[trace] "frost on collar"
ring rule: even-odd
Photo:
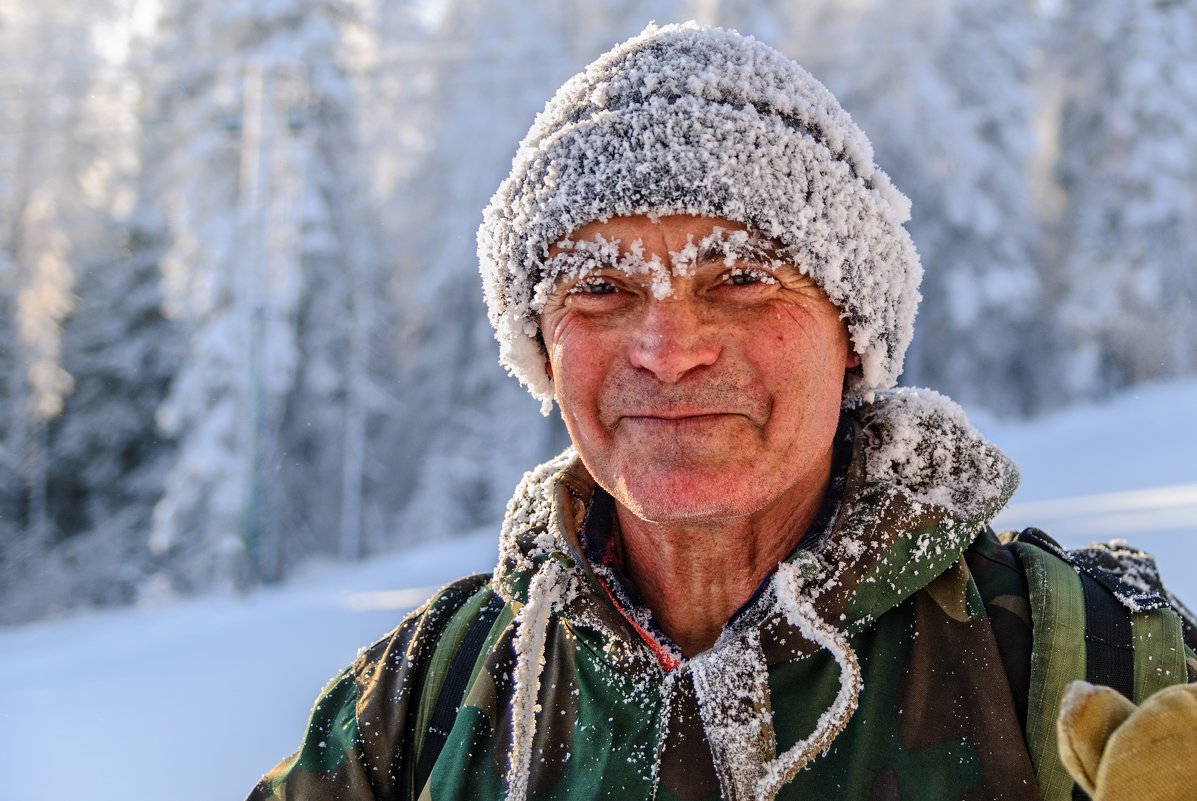
[[[1005,504],[1020,481],[1017,468],[1009,457],[986,440],[968,421],[963,409],[951,399],[933,390],[904,388],[882,394],[876,402],[858,411],[866,436],[870,480],[891,482],[907,491],[918,501],[944,508],[954,517],[964,520],[988,522]]]
[[[909,202],[874,164],[870,142],[821,83],[780,52],[734,32],[688,24],[649,29],[613,49],[562,86],[537,119],[516,153],[511,171],[486,207],[478,234],[478,251],[489,315],[500,345],[500,361],[548,408],[554,392],[540,344],[534,294],[545,278],[545,262],[551,245],[591,221],[626,215],[686,214],[729,218],[781,243],[798,268],[810,275],[842,312],[863,368],[846,388],[846,399],[856,399],[895,383],[912,333],[922,269],[904,223],[909,217]]]
[[[851,412],[858,422],[856,468],[850,472],[842,512],[834,531],[813,554],[820,568],[804,589],[827,618],[849,631],[861,629],[948,570],[1011,497],[1020,479],[1014,463],[970,425],[959,405],[931,390],[902,389],[878,394],[876,401]]]

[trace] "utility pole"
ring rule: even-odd
[[[247,66],[244,82],[240,180],[241,226],[245,234],[239,290],[244,309],[248,347],[244,435],[244,480],[242,537],[260,579],[269,582],[281,579],[283,546],[280,519],[280,486],[282,410],[287,389],[278,379],[291,369],[292,346],[279,329],[280,302],[280,287],[293,286],[301,272],[299,243],[309,141],[305,135],[311,82],[302,65],[273,64],[267,67],[256,61]]]
[[[343,559],[358,559],[363,555],[361,514],[363,473],[365,466],[366,393],[368,389],[368,338],[373,325],[373,305],[360,235],[353,238],[346,251],[347,267],[350,282],[347,297],[350,307],[350,339],[346,377],[346,398],[342,455],[342,474],[340,524],[340,553]],[[350,199],[354,206],[361,201]]]
[[[243,305],[249,356],[247,367],[243,433],[244,479],[243,507],[241,523],[243,541],[259,578],[268,582],[277,578],[277,560],[266,549],[262,540],[262,490],[259,443],[263,411],[262,363],[264,311],[262,284],[262,242],[263,188],[266,182],[266,168],[262,144],[266,97],[265,77],[261,63],[251,62],[246,68],[243,86],[239,189],[241,228],[245,233],[239,294]]]
[[[269,153],[266,188],[259,289],[265,327],[261,335],[262,352],[259,370],[258,479],[260,495],[260,535],[263,570],[265,580],[276,580],[282,577],[284,546],[283,539],[285,446],[284,411],[299,368],[301,332],[295,329],[294,304],[306,281],[302,259],[302,219],[312,139],[307,133],[310,97],[310,75],[303,63],[274,63],[264,89],[264,153]]]

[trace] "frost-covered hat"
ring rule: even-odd
[[[910,203],[874,164],[871,144],[828,90],[804,69],[774,49],[735,32],[689,23],[649,28],[601,56],[557,91],[520,145],[511,170],[490,201],[478,234],[478,252],[490,319],[500,343],[500,361],[547,407],[554,393],[539,335],[537,285],[546,279],[546,261],[551,245],[591,221],[638,214],[685,214],[728,218],[780,242],[799,269],[810,276],[840,310],[863,368],[846,383],[846,401],[895,384],[912,334],[922,268],[903,223],[909,219]]]

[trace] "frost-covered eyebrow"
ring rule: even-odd
[[[544,277],[552,283],[579,278],[606,269],[621,268],[628,258],[627,254],[622,253],[619,239],[608,240],[599,235],[593,240],[571,241],[567,239],[557,245],[558,250],[544,262]]]
[[[607,239],[597,233],[594,239],[574,241],[566,239],[558,243],[558,251],[546,260],[542,277],[535,287],[531,307],[536,312],[542,310],[551,294],[566,287],[569,283],[610,270],[617,270],[631,275],[646,274],[651,277],[654,296],[662,297],[670,292],[669,271],[655,254],[646,259],[642,242],[637,238],[624,247],[618,238]]]
[[[697,264],[707,264],[715,262],[722,262],[730,266],[738,261],[746,261],[775,266],[782,264],[791,264],[791,258],[787,255],[783,246],[766,236],[745,231],[724,232],[717,229],[710,235],[704,238],[698,245],[696,260]]]

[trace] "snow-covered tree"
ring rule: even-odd
[[[177,583],[184,585],[247,576],[250,568],[266,580],[279,576],[288,551],[314,550],[339,537],[324,510],[340,505],[334,489],[340,485],[339,457],[346,378],[336,355],[355,319],[346,292],[357,278],[344,260],[351,238],[337,203],[352,197],[352,176],[340,173],[331,160],[336,152],[352,152],[349,89],[337,60],[348,6],[331,0],[220,4],[178,0],[164,8],[159,46],[171,68],[154,88],[154,118],[166,121],[148,147],[156,194],[167,209],[172,244],[162,260],[167,312],[186,330],[187,350],[159,416],[164,432],[179,438],[179,457],[167,475],[165,492],[155,511],[152,544],[157,551],[171,554]]]
[[[87,62],[74,51],[87,32],[60,4],[31,5],[6,2],[0,8],[0,30],[10,81],[4,96],[4,127],[0,135],[0,299],[8,365],[4,375],[7,399],[2,449],[5,493],[15,497],[10,503],[21,511],[7,523],[8,535],[28,551],[42,548],[51,534],[46,503],[46,423],[60,412],[63,398],[71,389],[71,377],[62,369],[60,323],[71,309],[74,274],[70,262],[71,240],[65,221],[73,179],[71,167],[79,164],[79,154],[72,149],[71,134],[81,123],[71,80],[86,77]],[[26,43],[30,40],[46,42],[46,50],[38,53]]]
[[[179,355],[172,326],[161,316],[156,255],[161,228],[151,221],[132,219],[121,226],[128,238],[123,254],[77,261],[76,305],[63,327],[62,362],[73,378],[74,391],[66,397],[62,413],[47,423],[47,507],[56,541],[39,556],[35,581],[24,581],[0,603],[0,618],[18,619],[76,606],[127,603],[143,596],[157,564],[146,539],[152,509],[161,492],[163,476],[174,450],[156,429],[155,414]]]
[[[1060,55],[1053,94],[1058,100],[1058,183],[1066,201],[1053,244],[1053,268],[1049,286],[1053,341],[1058,347],[1060,400],[1092,397],[1138,381],[1197,372],[1197,158],[1197,6],[1169,0],[1096,1],[1065,3],[1052,40],[1052,50]]]
[[[73,394],[82,386],[94,387],[96,361],[73,358],[80,351],[69,332],[83,286],[104,289],[112,284],[104,272],[128,246],[123,221],[130,209],[137,128],[133,112],[130,75],[113,59],[111,26],[123,16],[119,3],[80,4],[60,0],[39,4],[1,3],[0,12],[4,76],[0,138],[0,266],[0,337],[7,344],[0,359],[0,379],[7,402],[0,424],[0,620],[15,619],[74,604],[72,586],[88,571],[103,572],[98,560],[82,560],[70,555],[93,522],[83,510],[116,488],[118,476],[91,483],[81,478],[81,465],[66,457],[99,440],[118,453],[127,442],[102,424],[103,416]],[[93,292],[88,299],[121,325],[124,307]]]

